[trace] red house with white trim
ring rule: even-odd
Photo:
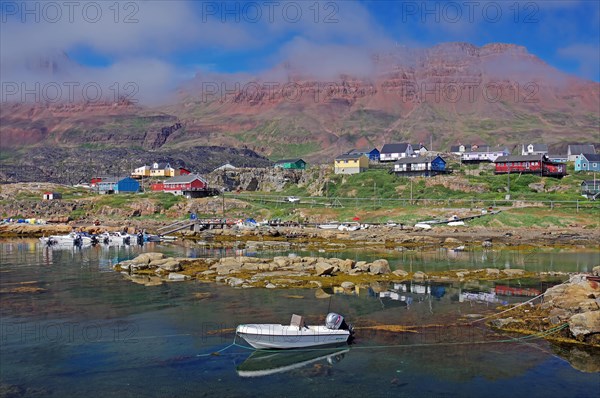
[[[173,177],[167,180],[162,183],[163,187],[162,191],[172,193],[176,195],[183,195],[187,191],[197,191],[206,189],[208,184],[206,180],[200,176],[196,174],[189,174],[187,175],[181,175]]]
[[[566,164],[554,162],[550,161],[546,155],[525,155],[523,156],[502,156],[497,158],[495,162],[495,174],[519,173],[530,174],[537,174],[543,176],[562,177],[566,175]]]

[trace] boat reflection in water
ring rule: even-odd
[[[341,361],[349,350],[346,345],[345,347],[334,347],[323,349],[310,349],[279,351],[269,351],[259,350],[252,353],[244,362],[237,366],[236,371],[240,377],[261,377],[289,371],[301,368],[315,362],[322,361],[326,361],[332,365]]]

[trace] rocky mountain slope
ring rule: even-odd
[[[522,47],[508,44],[491,44],[479,47],[464,43],[446,43],[427,49],[395,48],[384,54],[369,54],[370,60],[360,73],[323,75],[289,62],[253,78],[218,75],[199,75],[181,87],[174,102],[157,108],[147,108],[123,100],[119,102],[54,104],[3,103],[0,112],[0,145],[4,179],[23,180],[22,167],[62,168],[64,163],[94,160],[98,165],[89,167],[86,175],[101,173],[109,167],[125,167],[127,162],[169,160],[202,171],[223,161],[235,162],[239,165],[258,165],[256,152],[272,159],[301,156],[312,162],[328,161],[345,149],[402,141],[433,143],[433,150],[444,150],[456,142],[513,145],[526,141],[549,143],[552,152],[562,152],[569,142],[597,142],[600,125],[600,84],[567,75],[551,67]],[[235,149],[231,154],[242,158],[223,156],[228,151],[205,149],[216,146]],[[195,155],[193,147],[205,148]]]

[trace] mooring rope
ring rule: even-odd
[[[498,316],[502,314],[513,310],[529,303],[545,295],[547,291],[546,291],[524,302],[518,304],[512,307],[498,313],[492,314],[488,316],[468,322],[467,324],[472,324],[478,322]],[[554,286],[555,287],[563,285],[569,282],[569,280],[566,281],[558,285]]]
[[[569,326],[565,323],[541,332],[521,337],[496,340],[492,340],[454,342],[422,343],[387,345],[369,345],[365,346],[347,345],[348,350],[371,349],[403,348],[444,346],[492,344],[505,343],[518,343],[530,340],[543,338],[550,335],[558,332]],[[233,347],[239,348],[252,351],[269,352],[289,352],[289,351],[278,349],[258,349],[245,345],[240,344],[236,342],[237,336],[236,332],[233,342],[225,347],[215,352],[203,354],[198,354],[197,357],[219,356],[220,354]],[[344,346],[338,346],[340,347],[319,348],[293,349],[293,352],[330,351],[334,348],[344,348]]]

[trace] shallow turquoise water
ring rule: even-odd
[[[600,374],[580,372],[555,353],[557,348],[541,340],[512,340],[509,336],[497,334],[481,326],[424,328],[433,324],[449,325],[469,314],[489,314],[497,304],[487,295],[474,300],[474,295],[493,292],[498,283],[440,284],[407,284],[379,286],[362,290],[355,295],[334,295],[331,300],[316,299],[312,290],[237,289],[198,282],[172,283],[148,288],[126,281],[111,269],[111,264],[135,256],[142,249],[180,255],[206,255],[205,249],[161,246],[56,250],[38,247],[33,241],[13,241],[0,242],[1,335],[0,382],[30,395],[65,397],[78,395],[131,397],[140,396],[212,396],[237,397],[267,394],[274,396],[459,396],[476,397],[537,396],[596,397]],[[238,347],[231,347],[219,355],[206,355],[231,345],[234,337],[230,330],[240,323],[287,323],[292,313],[304,314],[310,322],[321,322],[329,310],[340,312],[358,328],[356,343],[345,353],[322,359],[330,352],[282,353],[266,359],[251,357],[252,351]],[[541,257],[552,255],[565,271],[593,266],[594,253],[538,253]],[[374,323],[411,325],[420,333],[387,334],[360,328]],[[510,286],[542,290],[549,286],[538,281],[511,281]],[[427,262],[426,255],[417,261],[425,270],[442,264],[443,260]],[[13,289],[25,286],[45,289],[40,294],[19,293]],[[525,301],[528,297],[495,295],[495,299],[508,302]],[[243,369],[271,373],[263,376],[246,377]],[[537,259],[532,263],[543,268],[549,265]],[[207,292],[212,296],[201,299]]]

